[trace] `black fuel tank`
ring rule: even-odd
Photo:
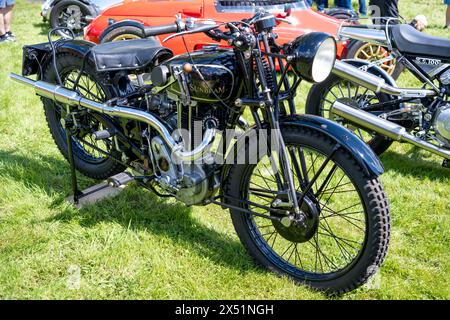
[[[218,102],[219,98],[225,101],[236,98],[237,93],[240,83],[240,78],[238,72],[238,64],[233,50],[218,48],[211,48],[206,50],[196,51],[191,53],[191,58],[186,54],[177,56],[163,63],[168,66],[172,74],[174,74],[175,69],[183,70],[184,65],[194,63],[195,66],[192,70],[184,73],[188,82],[189,93],[192,100],[203,102]],[[170,86],[169,90],[177,94],[181,94],[178,80]],[[195,67],[200,71],[204,79],[195,71]]]

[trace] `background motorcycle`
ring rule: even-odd
[[[398,88],[394,80],[382,69],[375,64],[359,61],[336,62],[332,75],[325,81],[312,87],[306,103],[306,112],[327,117],[334,117],[356,126],[358,134],[379,154],[387,150],[394,140],[405,141],[444,157],[444,166],[448,166],[450,157],[450,40],[427,35],[418,31],[409,25],[390,25],[378,29],[363,27],[342,27],[341,35],[378,43],[391,49],[399,62],[424,84],[422,88],[412,89]]]
[[[129,167],[135,172],[134,181],[164,197],[175,197],[188,205],[218,204],[230,210],[233,223],[240,240],[257,263],[277,273],[330,293],[340,293],[355,289],[375,273],[385,257],[389,241],[389,206],[379,178],[383,170],[378,158],[356,135],[338,124],[319,117],[295,115],[294,95],[302,79],[321,82],[330,74],[336,55],[335,39],[323,33],[309,33],[282,47],[276,45],[273,27],[284,20],[260,11],[252,19],[234,23],[214,24],[179,20],[174,24],[146,28],[146,33],[153,35],[178,32],[175,37],[204,31],[214,40],[226,40],[233,49],[214,47],[173,57],[171,51],[153,40],[144,39],[115,42],[94,46],[90,42],[61,40],[56,44],[44,44],[25,47],[23,75],[37,74],[38,81],[12,74],[12,79],[32,87],[42,98],[47,119],[53,138],[64,156],[83,174],[98,179],[106,178]],[[238,136],[236,154],[228,153],[233,162],[208,161],[228,148],[213,148],[214,139],[239,126],[247,132]],[[196,122],[201,124],[204,139],[193,146],[176,133],[170,134],[175,129],[192,129]],[[275,152],[258,154],[253,148],[261,143],[280,146]],[[254,125],[250,130],[242,119],[244,111],[251,115]],[[150,72],[152,84],[142,83],[142,72]],[[282,76],[277,82],[274,63],[280,64]],[[196,131],[188,130],[188,139],[195,140]],[[294,77],[287,77],[287,69],[294,70]],[[255,141],[246,133],[258,132]]]

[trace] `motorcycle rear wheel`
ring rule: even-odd
[[[301,208],[317,221],[316,231],[311,233],[304,232],[294,225],[287,228],[276,222],[234,209],[230,210],[233,224],[242,243],[256,263],[281,276],[287,276],[300,283],[333,295],[341,294],[355,289],[364,284],[371,276],[375,274],[382,263],[388,250],[390,231],[389,205],[381,183],[379,179],[365,176],[362,169],[355,160],[346,150],[339,148],[317,181],[317,185],[312,190],[317,193],[331,170],[335,170],[327,185],[319,195],[307,194],[309,205]],[[234,199],[238,198],[267,206],[273,201],[273,194],[279,191],[270,165],[264,165],[264,159],[260,159],[258,164],[240,165],[233,166],[230,172],[230,179],[225,187],[225,193]],[[287,149],[295,152],[290,154],[291,161],[294,153],[299,159],[303,155],[310,180],[314,173],[336,146],[335,142],[320,133],[297,127],[290,127],[282,129]],[[231,204],[266,215],[273,215],[266,210],[230,199]],[[300,177],[293,164],[296,188],[300,189]],[[315,205],[318,213],[312,214]],[[314,225],[307,222],[308,228]]]
[[[76,169],[84,175],[94,179],[105,179],[113,175],[124,171],[125,167],[110,157],[94,149],[84,142],[82,140],[94,145],[107,153],[112,154],[114,151],[112,139],[110,138],[100,141],[93,140],[89,132],[81,140],[76,137],[72,137],[72,148],[74,156],[74,161]],[[68,147],[66,137],[66,130],[62,124],[66,111],[67,106],[55,102],[46,98],[42,98],[46,118],[50,131],[55,142],[63,156],[68,160]],[[95,67],[86,62],[82,76],[80,79],[80,85],[78,91],[84,96],[92,100],[104,102],[116,96],[115,90],[110,86],[103,85],[99,74],[95,71]],[[83,59],[67,53],[57,55],[57,66],[63,85],[69,89],[73,90],[73,84],[82,68],[83,63]],[[43,66],[43,80],[52,83],[57,83],[57,78],[55,70],[52,63]],[[89,126],[98,130],[106,129],[106,124],[99,122],[95,117],[91,117],[86,120],[84,124]]]

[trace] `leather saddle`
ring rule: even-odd
[[[167,59],[171,58],[173,54],[171,50],[162,46],[158,39],[136,39],[132,40],[127,40],[111,42],[98,45],[92,48],[91,52],[98,72],[106,71],[127,70],[136,70],[150,68]]]
[[[402,24],[394,25],[390,27],[393,43],[398,50],[403,53],[417,54],[450,59],[450,39],[432,36],[423,33],[418,31],[410,25]]]

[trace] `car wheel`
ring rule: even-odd
[[[79,1],[75,0],[64,0],[57,3],[52,9],[50,16],[50,23],[52,28],[65,27],[69,29],[73,32],[76,37],[82,36],[84,27],[87,26],[88,23],[85,18],[89,15],[95,15],[92,11],[90,7],[83,3]],[[70,35],[70,32],[63,30],[59,30],[55,33],[61,36],[65,36]]]
[[[360,41],[354,41],[350,46],[346,55],[346,59],[351,59],[362,60],[366,61],[371,62],[377,61],[385,58],[389,56],[389,52],[387,48],[377,44],[373,44]],[[397,63],[397,59],[392,59],[394,60],[387,61],[381,64],[380,67],[396,80],[404,69],[403,64]]]
[[[111,30],[107,33],[101,36],[101,38],[100,42],[102,43],[118,41],[127,40],[140,39],[145,37],[141,29],[136,27],[130,26],[123,26]]]

